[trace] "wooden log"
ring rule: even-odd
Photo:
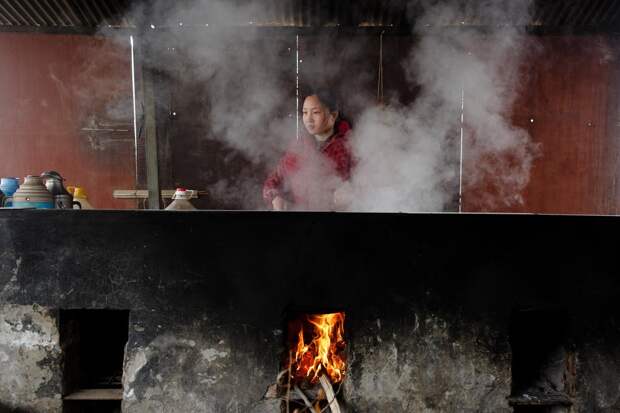
[[[325,393],[331,413],[341,413],[341,411],[332,386],[328,378],[324,374],[318,379]]]
[[[286,396],[286,413],[290,413],[290,398],[291,378],[291,374],[292,358],[292,354],[289,350],[289,354],[288,375],[288,382]]]
[[[304,393],[298,386],[294,386],[295,393],[301,398],[306,406],[307,407],[311,409],[312,409],[312,405],[309,400]]]
[[[314,384],[302,383],[296,385],[291,382],[291,391],[289,395],[289,400],[298,402],[303,403],[303,399],[301,397],[298,392],[294,391],[295,387],[299,387],[299,388],[308,399],[312,401],[317,400],[325,400],[325,394],[322,388],[319,383]],[[287,397],[287,383],[277,385],[277,397],[284,399]],[[270,391],[269,394],[273,394]]]

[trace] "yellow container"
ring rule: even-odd
[[[73,196],[73,200],[79,202],[81,206],[81,209],[95,209],[88,201],[87,194],[84,188],[76,186],[70,186],[66,188]],[[74,206],[75,209],[80,209],[76,206]]]

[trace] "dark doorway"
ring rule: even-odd
[[[568,314],[564,311],[557,309],[523,308],[513,312],[510,327],[510,342],[512,350],[512,395],[508,398],[516,413],[559,413],[568,412],[572,403],[571,396],[574,380],[574,373],[570,367],[573,365],[569,342]]]
[[[122,396],[122,373],[125,347],[128,337],[129,310],[60,310],[60,342],[64,357],[63,372],[63,409],[64,413],[87,412],[105,413],[120,412]]]

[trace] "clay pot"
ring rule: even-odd
[[[23,183],[16,191],[13,195],[13,208],[30,208],[49,209],[54,208],[54,200],[52,195],[46,188],[43,183],[41,177],[30,175],[25,178]]]

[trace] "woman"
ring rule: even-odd
[[[348,138],[351,128],[349,123],[340,117],[337,105],[323,93],[313,93],[305,98],[303,106],[303,123],[308,133],[295,142],[265,181],[263,189],[263,197],[269,207],[276,211],[291,210],[332,210],[342,208],[338,199],[338,191],[350,177],[353,162],[348,142]]]

